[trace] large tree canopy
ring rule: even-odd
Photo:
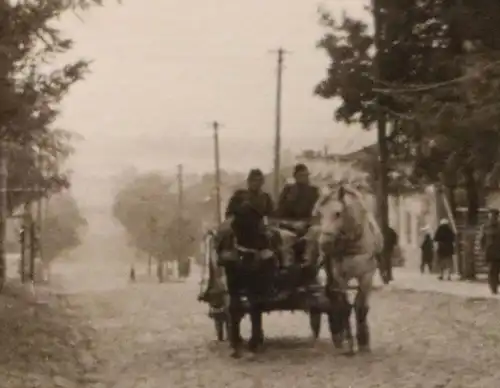
[[[417,2],[409,0],[379,0],[380,44],[378,48],[379,67],[375,69],[374,56],[374,38],[366,23],[346,16],[339,22],[326,12],[321,13],[321,22],[327,31],[317,45],[327,53],[330,59],[327,75],[316,87],[315,92],[319,97],[340,100],[335,112],[335,119],[348,123],[358,123],[369,130],[376,119],[378,106],[391,124],[389,139],[391,162],[402,160],[413,164],[413,177],[420,181],[442,182],[448,185],[463,185],[467,188],[470,208],[474,210],[479,205],[478,194],[485,182],[485,178],[498,170],[500,143],[500,130],[498,126],[498,87],[500,40],[495,32],[500,19],[500,3],[466,0],[459,2],[448,0],[426,0]]]
[[[54,126],[60,103],[75,82],[81,80],[88,69],[88,62],[84,60],[73,61],[55,68],[54,63],[56,58],[69,52],[73,46],[73,41],[62,33],[57,27],[57,21],[67,11],[81,9],[100,2],[91,0],[16,1],[0,0],[0,138],[4,143],[8,154],[9,186],[15,190],[8,195],[11,209],[22,203],[37,196],[36,192],[19,190],[32,188],[36,183],[46,190],[57,191],[68,184],[67,176],[59,172],[58,165],[68,157],[73,150],[70,144],[72,133]]]

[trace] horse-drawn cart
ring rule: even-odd
[[[322,314],[331,312],[331,304],[325,293],[325,286],[318,280],[317,271],[314,275],[315,281],[306,285],[296,279],[301,279],[301,272],[304,267],[297,264],[278,269],[275,274],[276,284],[282,285],[274,293],[266,295],[261,304],[263,312],[284,311],[294,312],[301,311],[309,315],[309,322],[313,338],[318,338],[320,334]],[[224,267],[220,263],[214,241],[216,232],[210,231],[205,236],[203,250],[204,257],[199,300],[209,305],[209,317],[213,320],[216,332],[216,336],[219,341],[225,340],[228,329],[228,319],[229,297]],[[243,315],[248,314],[249,302],[243,294],[241,300]]]

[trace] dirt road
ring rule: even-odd
[[[366,388],[370,387],[427,388],[495,388],[500,380],[500,333],[498,317],[499,301],[470,299],[437,294],[382,289],[374,294],[370,315],[373,339],[373,354],[346,358],[335,354],[325,332],[318,342],[311,342],[307,316],[300,314],[273,314],[265,317],[265,328],[268,339],[265,351],[253,359],[231,360],[227,344],[216,343],[212,324],[206,315],[206,307],[196,301],[197,282],[159,284],[143,282],[132,285],[127,283],[126,251],[118,245],[102,245],[85,248],[67,263],[59,264],[54,276],[66,298],[65,307],[78,321],[91,339],[75,343],[74,349],[83,351],[86,357],[65,357],[66,363],[60,363],[58,369],[78,366],[78,373],[66,373],[65,387],[112,388],[253,387],[313,387]],[[54,387],[49,377],[37,385],[0,385],[7,388]],[[89,354],[97,359],[89,363]],[[33,352],[43,351],[32,347]]]

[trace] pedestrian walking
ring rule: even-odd
[[[430,274],[432,271],[432,266],[434,255],[434,245],[431,233],[429,226],[427,226],[422,229],[423,233],[423,240],[421,246],[421,261],[420,270],[423,275],[425,272],[425,268],[427,267]]]
[[[440,268],[439,280],[443,280],[446,271],[448,274],[447,279],[451,281],[451,276],[453,263],[453,259],[455,240],[455,234],[449,224],[449,221],[444,218],[440,220],[440,224],[435,233],[434,240],[437,244],[437,251],[439,270]]]
[[[136,276],[135,267],[132,265],[130,268],[129,277],[129,281],[133,283],[136,281]]]
[[[488,283],[492,294],[498,294],[498,290],[500,273],[500,228],[499,215],[500,213],[498,209],[492,209],[490,212],[490,218],[482,230],[481,243],[483,249],[485,253],[485,258],[488,265]]]
[[[379,272],[381,279],[384,284],[389,284],[393,279],[393,270],[392,272],[394,257],[394,252],[399,242],[399,237],[396,231],[392,227],[388,226],[386,235],[387,239],[384,243],[385,248],[383,253],[377,257]]]

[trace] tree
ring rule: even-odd
[[[471,222],[475,222],[483,177],[494,171],[500,145],[491,112],[491,107],[497,95],[495,82],[490,83],[478,82],[479,77],[467,77],[473,84],[461,82],[465,72],[476,71],[470,64],[471,59],[477,64],[478,57],[488,56],[487,63],[492,63],[491,57],[496,55],[500,39],[490,37],[496,36],[494,27],[500,22],[500,4],[465,0],[460,3],[446,0],[397,1],[383,0],[381,13],[382,45],[379,80],[373,78],[373,38],[364,22],[344,16],[340,24],[326,12],[322,12],[321,21],[328,31],[319,43],[319,47],[327,52],[331,61],[327,76],[316,88],[316,94],[324,98],[340,98],[340,104],[335,113],[335,118],[349,124],[357,122],[368,130],[376,118],[374,102],[378,93],[383,93],[381,104],[387,118],[393,125],[389,135],[391,162],[402,160],[413,164],[412,178],[422,182],[440,182],[449,185],[464,183],[467,192]],[[464,43],[470,43],[477,51],[474,56],[464,51]],[[487,119],[484,110],[489,108],[490,114]]]
[[[53,124],[58,114],[59,104],[74,83],[82,79],[88,69],[89,63],[81,59],[64,65],[54,70],[49,70],[47,64],[52,64],[58,55],[64,55],[72,49],[73,41],[63,35],[53,24],[63,14],[71,10],[85,9],[94,4],[101,3],[97,0],[53,1],[34,1],[22,0],[14,2],[6,0],[0,0],[0,80],[0,137],[7,145],[9,160],[9,185],[17,189],[24,188],[39,184],[48,190],[59,190],[68,185],[68,177],[58,172],[57,166],[74,151],[69,143],[73,137],[72,133],[62,129],[55,128]],[[18,190],[9,194],[9,201],[11,209],[40,195],[32,191],[29,194]],[[51,172],[47,175],[41,173],[38,161],[43,158],[44,170]]]
[[[447,81],[424,85],[398,85],[390,92],[411,107],[410,114],[404,119],[407,124],[416,123],[420,129],[418,137],[408,139],[414,143],[418,140],[424,150],[416,155],[416,171],[421,177],[440,182],[447,187],[452,199],[451,203],[456,203],[455,187],[464,187],[466,193],[470,224],[477,224],[478,207],[484,202],[484,189],[499,170],[500,129],[498,125],[499,106],[497,102],[499,94],[499,68],[500,39],[490,37],[495,35],[496,26],[500,20],[500,3],[484,3],[480,4],[466,0],[461,4],[442,1],[438,16],[445,32],[438,41],[442,55],[433,59],[449,76]],[[464,24],[471,28],[464,29]]]
[[[180,217],[177,195],[173,190],[173,179],[157,173],[148,173],[146,174],[138,174],[134,177],[130,176],[129,180],[119,189],[114,201],[113,210],[114,216],[123,226],[127,233],[132,244],[138,249],[157,261],[158,266],[162,268],[165,262],[178,260],[183,261],[188,256],[193,255],[198,239],[198,223],[184,217]],[[159,268],[159,277],[163,277],[163,270]]]
[[[40,239],[44,260],[51,261],[66,252],[75,248],[81,244],[81,235],[87,225],[87,221],[83,217],[76,201],[69,193],[65,192],[53,196],[47,204],[47,210],[43,221]]]

